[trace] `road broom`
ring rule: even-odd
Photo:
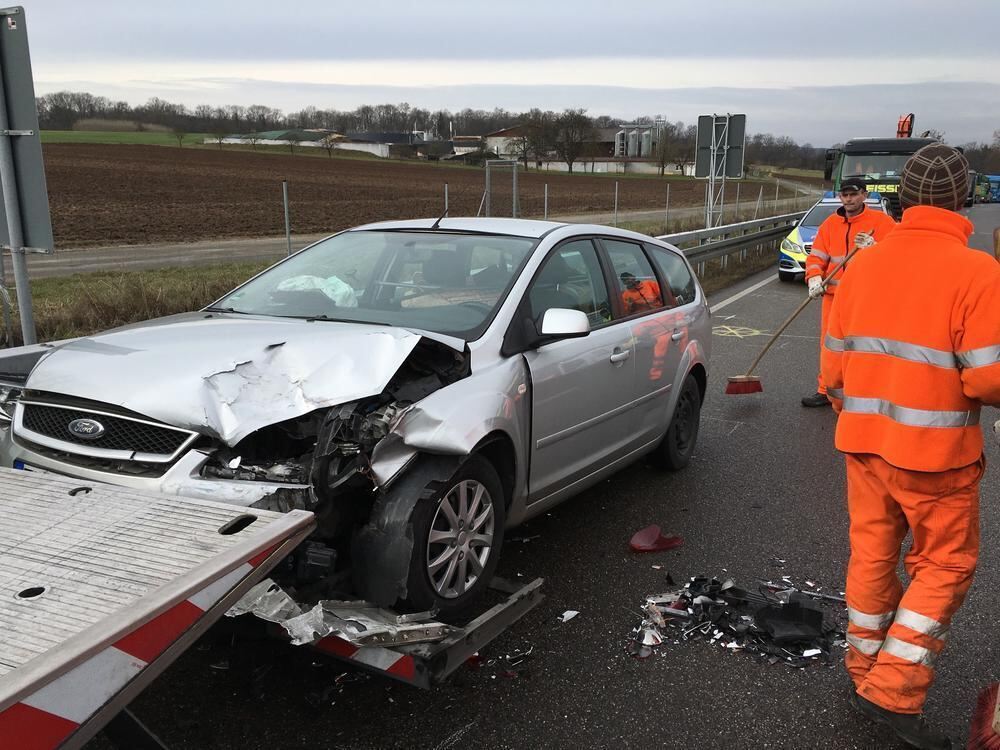
[[[812,297],[807,296],[794,312],[786,319],[768,341],[762,350],[751,364],[745,374],[737,376],[729,377],[725,390],[725,395],[744,395],[762,392],[763,388],[760,378],[752,374],[760,362],[782,333],[805,308],[812,301]],[[824,291],[827,285],[834,276],[859,250],[872,244],[871,236],[859,232],[855,239],[855,246],[847,256],[839,263],[833,269],[822,281],[821,287]]]

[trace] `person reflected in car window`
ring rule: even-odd
[[[646,279],[640,280],[633,274],[627,271],[620,274],[620,279],[624,287],[622,294],[622,301],[626,316],[663,307],[660,285],[655,281]]]

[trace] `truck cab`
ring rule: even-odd
[[[832,180],[834,192],[839,191],[842,180],[851,177],[859,177],[865,180],[869,193],[879,192],[888,202],[889,212],[898,221],[902,213],[898,196],[900,177],[903,167],[910,156],[922,147],[938,142],[930,138],[856,138],[847,141],[842,147],[827,150],[824,178]]]

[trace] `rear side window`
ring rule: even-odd
[[[612,265],[618,295],[622,305],[624,316],[628,317],[664,307],[663,295],[657,278],[641,246],[635,243],[617,240],[602,239]]]
[[[649,248],[653,259],[656,264],[668,288],[664,290],[664,296],[672,302],[671,306],[688,304],[694,301],[696,294],[696,285],[693,277],[685,261],[674,252],[653,246]]]

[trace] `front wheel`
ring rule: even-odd
[[[678,470],[687,466],[693,454],[699,429],[701,400],[700,388],[693,377],[689,376],[685,380],[666,433],[657,451],[659,461],[665,469]]]
[[[464,462],[450,479],[428,490],[414,509],[411,518],[414,537],[408,581],[406,601],[409,607],[424,610],[437,608],[444,616],[463,612],[486,590],[498,564],[504,531],[506,503],[501,481],[491,463],[481,456],[473,455]]]

